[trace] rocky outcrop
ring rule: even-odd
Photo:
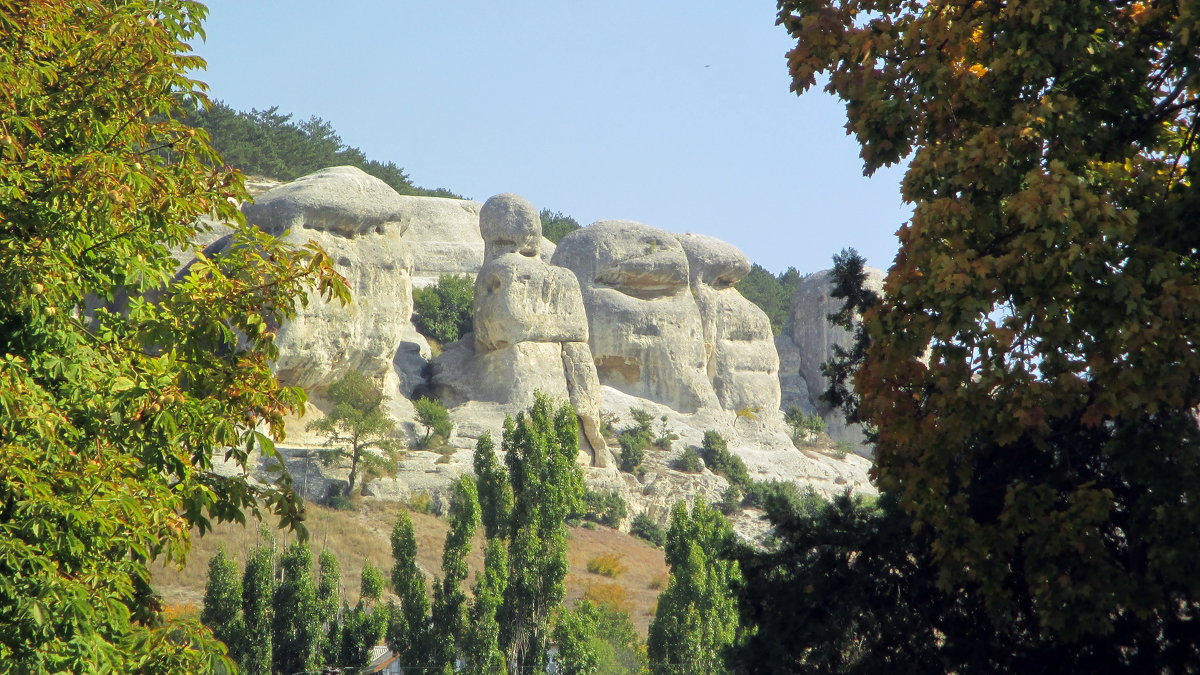
[[[675,235],[633,221],[602,221],[566,235],[560,242],[551,262],[570,269],[579,280],[589,323],[589,342],[601,384],[689,413],[708,407],[718,407],[717,397],[708,378],[703,329],[698,306],[689,290],[688,258]]]
[[[861,429],[856,425],[847,425],[841,410],[833,410],[820,399],[828,384],[820,369],[822,364],[832,356],[832,349],[835,344],[845,348],[851,346],[852,338],[851,333],[828,322],[828,315],[840,309],[842,301],[832,297],[832,271],[826,270],[811,275],[801,281],[794,296],[790,321],[791,330],[790,337],[798,355],[799,373],[807,389],[807,396],[827,423],[829,435],[835,440],[849,442],[859,454],[870,456],[871,449],[865,445]],[[880,293],[883,287],[884,271],[867,267],[865,286]]]
[[[289,324],[283,325],[275,341],[281,354],[275,366],[278,377],[287,384],[300,386],[319,396],[327,386],[353,370],[381,380],[388,394],[398,402],[417,386],[429,347],[412,326],[411,284],[412,254],[406,240],[406,201],[382,181],[350,166],[326,169],[266,191],[242,208],[249,222],[268,232],[299,244],[312,240],[321,245],[347,280],[353,296],[349,307],[314,296]]]
[[[742,296],[733,286],[750,271],[750,261],[739,249],[725,242],[704,235],[686,234],[678,237],[688,257],[691,290],[699,309],[703,330],[707,372],[721,406],[727,410],[752,412],[758,416],[778,414],[780,406],[779,360],[769,319],[764,311]]]
[[[532,406],[536,391],[571,401],[579,417],[584,444],[591,452],[593,466],[608,466],[608,452],[599,429],[599,384],[588,344],[588,326],[578,282],[571,271],[545,263],[539,256],[542,238],[539,215],[532,205],[518,195],[504,194],[490,198],[480,211],[480,229],[485,243],[486,259],[476,279],[473,311],[475,332],[451,347],[434,362],[433,387],[445,402],[455,404],[478,401],[501,403],[513,412]]]
[[[475,276],[482,265],[484,257],[484,243],[479,231],[479,213],[481,206],[480,202],[443,198],[406,196],[397,196],[401,203],[400,221],[406,229],[405,240],[412,250],[421,252],[414,260],[413,283],[417,288],[434,284],[440,276],[446,274]]]

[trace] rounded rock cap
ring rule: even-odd
[[[538,255],[542,232],[539,214],[532,204],[519,195],[508,193],[492,196],[485,202],[480,211],[479,222],[480,233],[485,243],[485,260],[507,253],[519,253],[533,258]]]

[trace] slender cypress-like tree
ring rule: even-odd
[[[236,650],[242,671],[247,675],[270,675],[272,671],[272,632],[271,627],[273,614],[272,605],[274,582],[272,570],[273,560],[271,549],[264,546],[255,550],[248,558],[242,581],[243,638]]]
[[[401,604],[398,612],[394,613],[388,629],[387,642],[389,649],[398,655],[404,668],[427,668],[431,662],[430,627],[430,603],[426,591],[426,580],[417,565],[416,558],[417,549],[411,518],[402,510],[393,529],[391,540],[394,563],[392,571],[393,589],[400,598]]]
[[[312,551],[306,543],[297,542],[288,547],[281,559],[282,580],[274,592],[274,618],[272,622],[273,652],[273,662],[276,670],[285,673],[293,673],[311,669],[317,665],[321,636],[320,608],[318,604],[316,588],[312,578]]]
[[[482,522],[487,537],[508,536],[508,524],[513,507],[513,492],[506,467],[499,462],[496,456],[494,442],[490,434],[485,432],[477,442],[473,462],[477,483]]]
[[[432,615],[435,665],[446,675],[453,675],[460,648],[460,643],[464,640],[468,625],[467,598],[462,586],[468,574],[467,558],[475,532],[480,523],[478,498],[474,479],[464,475],[454,486],[449,513],[451,526],[444,545],[443,560],[443,579],[436,587]]]
[[[201,622],[212,630],[215,637],[225,643],[230,650],[231,655],[237,656],[235,651],[242,639],[243,628],[241,619],[242,585],[238,573],[237,565],[228,556],[222,545],[210,562],[201,618]]]
[[[341,624],[339,610],[341,606],[340,579],[340,562],[330,550],[323,550],[318,561],[319,573],[316,597],[319,621],[322,627],[322,637],[319,650],[322,661],[328,664],[337,663],[337,653],[339,649]]]
[[[474,603],[471,610],[471,621],[463,651],[466,663],[464,673],[468,675],[503,675],[507,672],[505,655],[500,646],[500,626],[496,616],[502,604],[507,586],[508,568],[508,556],[503,539],[493,538],[488,540],[483,571],[478,577],[474,589]]]
[[[501,618],[501,640],[512,672],[541,671],[546,667],[550,612],[562,603],[565,596],[567,533],[565,519],[569,513],[581,511],[584,488],[582,473],[576,464],[578,445],[576,416],[569,404],[556,408],[550,398],[539,393],[528,413],[520,413],[515,420],[506,420],[502,443],[514,497],[506,534],[509,538],[509,576]]]
[[[736,601],[736,590],[742,580],[738,562],[721,558],[732,542],[732,528],[721,513],[698,497],[691,513],[682,501],[674,507],[666,548],[666,559],[672,571],[667,588],[660,596],[655,617],[650,626],[648,648],[652,673],[665,675],[726,673],[723,651],[734,644],[739,636],[739,617]]]

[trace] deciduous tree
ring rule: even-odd
[[[243,638],[243,627],[241,618],[242,586],[237,566],[221,546],[215,556],[210,560],[201,616],[201,622],[212,630],[215,637],[230,647],[238,645]]]
[[[392,436],[395,431],[395,423],[383,408],[385,397],[376,384],[358,371],[350,371],[328,388],[328,398],[333,404],[332,410],[322,418],[308,423],[307,428],[325,435],[327,449],[320,453],[322,464],[330,465],[348,461],[350,466],[345,496],[351,496],[357,486],[360,490],[372,479],[394,473],[402,442]]]
[[[273,664],[276,672],[293,673],[304,671],[319,665],[322,633],[322,618],[317,596],[317,590],[312,577],[312,556],[310,547],[305,542],[295,542],[286,549],[280,560],[281,580],[275,589],[273,604],[272,634]]]
[[[828,91],[847,101],[848,129],[860,140],[866,172],[912,157],[901,190],[915,212],[899,232],[901,247],[879,303],[862,314],[867,346],[853,376],[863,418],[878,427],[875,471],[880,489],[896,495],[920,532],[928,532],[942,587],[979,592],[998,630],[1042,630],[1068,645],[1105,636],[1122,645],[1112,666],[1145,673],[1194,665],[1198,638],[1190,626],[1200,608],[1200,513],[1200,436],[1194,411],[1200,403],[1200,261],[1195,223],[1199,204],[1193,168],[1200,117],[1200,15],[1190,3],[1045,0],[1028,3],[783,0],[778,19],[798,42],[788,59],[796,91],[805,91],[825,72]]]
[[[182,561],[194,526],[207,531],[211,519],[238,520],[262,503],[294,524],[302,514],[286,485],[262,489],[237,473],[214,473],[211,459],[218,454],[243,467],[254,449],[271,456],[285,416],[304,401],[301,390],[281,387],[267,365],[275,355],[273,328],[289,318],[314,284],[319,293],[347,298],[344,284],[318,247],[294,248],[246,226],[235,205],[247,197],[239,176],[221,169],[205,135],[177,121],[183,101],[203,102],[203,85],[188,74],[203,65],[185,43],[202,36],[203,4],[184,0],[33,0],[0,3],[0,110],[0,391],[0,626],[0,662],[17,671],[207,670],[218,666],[220,647],[197,622],[166,626],[146,568],[151,560]],[[189,250],[207,214],[234,225],[230,244],[217,256],[200,258],[179,276],[173,250]]]

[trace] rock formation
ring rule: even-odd
[[[688,258],[677,238],[671,234],[633,221],[601,221],[567,235],[560,242],[551,262],[572,270],[580,282],[589,323],[589,342],[601,383],[635,396],[659,402],[683,413],[719,405],[708,375],[703,332],[699,309],[689,290]]]
[[[504,194],[490,198],[481,208],[479,228],[485,243],[485,261],[476,279],[473,310],[474,334],[447,349],[434,363],[434,388],[443,400],[452,404],[479,401],[499,403],[516,411],[532,405],[535,391],[570,400],[579,417],[583,439],[592,451],[592,466],[608,466],[608,452],[599,429],[600,403],[599,384],[588,343],[588,326],[578,282],[571,271],[545,263],[539,256],[542,240],[540,218],[532,205],[518,195]]]
[[[794,296],[790,323],[790,338],[795,347],[800,376],[803,380],[807,396],[814,408],[826,420],[828,433],[834,440],[850,442],[858,453],[869,457],[870,449],[863,444],[864,438],[858,425],[848,426],[841,411],[832,409],[821,401],[821,396],[827,387],[827,381],[820,371],[821,364],[831,358],[833,344],[847,349],[853,340],[850,333],[830,323],[826,317],[840,309],[842,301],[832,297],[832,270],[823,270],[802,280]],[[867,266],[865,286],[878,292],[882,290],[885,273]]]
[[[750,271],[750,261],[739,249],[725,242],[704,235],[686,234],[678,237],[688,258],[692,292],[699,309],[703,330],[707,372],[721,406],[727,410],[753,412],[756,416],[777,414],[780,407],[779,358],[776,352],[770,321],[764,311],[742,296],[733,286]]]
[[[428,346],[412,325],[411,280],[412,254],[404,239],[408,211],[405,200],[384,182],[348,165],[322,170],[264,192],[242,208],[248,220],[267,232],[300,244],[312,239],[323,247],[349,282],[353,299],[349,307],[315,298],[279,331],[276,341],[281,354],[274,369],[281,380],[318,394],[352,369],[382,381],[388,394],[394,399],[410,395],[420,376]]]

